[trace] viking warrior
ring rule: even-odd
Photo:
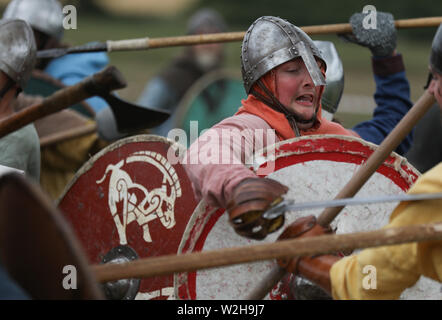
[[[30,77],[36,61],[36,47],[34,37],[31,29],[28,24],[20,20],[1,20],[0,25],[0,44],[3,48],[0,51],[0,119],[4,119],[14,113],[13,103],[19,93],[25,86]],[[37,133],[33,124],[30,124],[0,139],[0,164],[24,171],[27,176],[31,177],[38,182],[40,177],[40,146]]]
[[[442,159],[442,113],[438,104],[436,102],[427,113],[423,116],[414,129],[413,143],[409,151],[405,154],[405,158],[417,169],[422,173],[426,172],[439,163]]]
[[[442,161],[442,119],[441,100],[436,100],[439,102],[434,104],[430,110],[423,116],[416,126],[414,134],[413,143],[409,151],[406,155],[407,160],[421,172],[426,172]],[[428,84],[423,88],[427,89],[430,84],[435,85],[436,83],[430,81],[434,78],[437,78],[437,63],[433,62],[433,67],[436,73],[430,73]],[[434,91],[434,94],[437,99],[437,91]],[[433,59],[436,59],[436,55],[432,54]],[[442,66],[438,68],[441,70]],[[433,44],[434,47],[437,44]]]
[[[330,294],[336,299],[397,299],[403,290],[414,285],[422,275],[437,281],[442,281],[441,249],[442,241],[427,241],[400,245],[366,249],[357,254],[342,259],[333,255],[324,255],[313,257],[295,258],[289,261],[279,261],[280,265],[285,267],[288,271],[311,280]],[[430,200],[421,202],[402,202],[391,214],[389,223],[385,228],[442,222],[441,200]],[[430,57],[430,69],[431,79],[427,91],[434,96],[439,105],[442,105],[442,25],[440,25],[433,40]],[[410,194],[442,192],[442,163],[440,163],[420,177],[409,191]],[[315,223],[315,217],[309,216],[297,220],[282,234],[281,238],[315,236],[329,232]],[[364,278],[368,274],[364,270],[365,266],[372,266],[377,273],[375,288],[367,282],[364,286]]]
[[[33,30],[37,46],[37,50],[45,50],[64,47],[67,45],[62,43],[64,32],[63,21],[64,17],[61,5],[57,0],[43,0],[39,1],[29,0],[13,0],[8,4],[3,15],[4,19],[20,19],[29,23]],[[105,52],[88,52],[90,53],[70,54],[54,59],[37,59],[36,70],[43,72],[43,76],[51,81],[53,79],[59,81],[64,85],[68,86],[76,84],[85,78],[103,69],[109,62],[109,58]],[[106,141],[112,141],[126,136],[117,130],[114,116],[106,101],[100,97],[96,96],[84,100],[87,104],[87,110],[83,112],[90,118],[94,118],[97,122],[99,137]],[[36,96],[22,95],[15,109],[20,109],[38,101]],[[60,113],[60,119],[51,121],[75,123],[80,121],[66,110]],[[40,133],[39,127],[44,127],[37,122],[37,131]],[[42,132],[51,131],[47,128],[42,128]],[[66,118],[61,118],[62,114]],[[51,126],[46,123],[44,125]]]
[[[32,30],[26,22],[19,20],[0,20],[0,46],[3,48],[0,51],[0,119],[4,119],[14,113],[12,102],[20,91],[25,87],[36,61],[36,46]],[[40,165],[40,147],[37,133],[33,125],[30,124],[4,137],[0,138],[0,164],[18,169],[23,170],[27,176],[32,178],[36,181],[39,181]],[[2,265],[0,263],[0,299],[26,299],[30,297],[11,279]]]
[[[3,16],[4,19],[18,19],[23,20],[29,23],[33,29],[37,45],[37,50],[44,50],[66,46],[61,43],[64,34],[63,21],[64,16],[61,5],[57,0],[12,0],[5,9]],[[110,62],[105,52],[95,52],[93,53],[73,54],[50,60],[48,59],[38,59],[36,66],[37,69],[43,71],[66,85],[72,85],[80,81],[86,77],[97,72],[105,67]],[[96,113],[108,107],[107,103],[102,99],[98,97],[93,97],[86,100]]]
[[[205,44],[188,47],[165,68],[160,74],[156,76],[147,84],[138,101],[142,105],[169,111],[173,114],[184,95],[195,82],[205,74],[221,67],[224,61],[224,48],[222,44],[216,43],[211,44]],[[187,34],[191,35],[213,33],[225,32],[227,29],[226,23],[219,13],[210,9],[201,9],[194,14],[188,21]],[[167,136],[169,130],[171,130],[173,125],[173,120],[170,119],[160,126],[152,130],[151,132],[158,135]]]
[[[115,127],[115,120],[109,107],[103,99],[98,97],[93,97],[86,100],[88,112],[88,116],[71,109],[63,110],[55,114],[36,121],[35,126],[40,138],[56,135],[63,131],[83,127],[92,122],[94,117],[97,123],[98,133],[93,133],[45,147],[41,148],[41,187],[54,199],[59,196],[68,182],[83,163],[107,144],[107,139],[102,138],[110,135],[102,134],[109,131],[108,127]],[[62,47],[61,41],[64,33],[62,8],[58,0],[13,0],[8,5],[3,15],[3,19],[20,19],[28,22],[32,28],[38,50]],[[72,85],[95,73],[105,67],[108,63],[107,54],[102,53],[87,53],[66,55],[52,60],[37,60],[36,69],[43,79],[47,82],[58,81],[67,86]],[[14,105],[15,110],[19,111],[33,104],[41,102],[43,93],[38,89],[28,88],[23,88],[26,93],[30,89],[34,94],[20,94]]]
[[[373,29],[374,35],[367,37],[359,37],[358,30],[362,35],[366,30],[354,27],[357,36],[355,41],[370,48],[375,55],[373,61],[377,91],[375,95],[378,105],[371,120],[361,123],[351,130],[345,128],[322,117],[321,99],[324,91],[327,64],[313,41],[299,28],[287,21],[280,18],[267,16],[259,18],[250,26],[243,40],[241,58],[243,81],[248,97],[234,116],[224,120],[207,131],[190,147],[184,160],[187,171],[193,185],[197,198],[202,198],[212,206],[226,208],[235,231],[241,235],[255,239],[263,239],[268,233],[276,231],[284,224],[284,214],[268,217],[265,212],[280,201],[287,190],[286,186],[267,178],[261,179],[244,166],[246,155],[253,154],[257,146],[261,148],[276,142],[300,136],[323,134],[334,134],[360,137],[371,142],[380,143],[412,105],[409,99],[409,85],[406,79],[401,56],[395,53],[395,30],[392,16],[388,14],[383,15],[379,13],[378,20],[385,16],[385,24],[390,26],[383,31]],[[235,158],[227,164],[224,160],[226,151]],[[408,148],[409,139],[400,146],[404,151]],[[255,136],[257,131],[266,132],[260,138]],[[230,139],[221,139],[227,131],[230,135]]]

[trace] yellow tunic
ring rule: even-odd
[[[355,255],[344,258],[333,265],[330,271],[333,299],[397,299],[404,290],[417,282],[421,275],[423,275],[438,281],[442,281],[442,241],[427,241],[429,242],[414,243],[366,249]],[[420,202],[404,202],[398,205],[391,215],[389,224],[385,228],[442,222],[442,199]],[[431,193],[442,192],[442,162],[420,177],[408,193]],[[364,266],[374,266],[376,271],[376,289],[373,289],[373,283],[369,281],[373,273],[369,270],[375,270],[371,267],[367,267],[364,271]]]
[[[41,149],[41,166],[40,183],[42,188],[53,200],[57,200],[61,196],[67,185],[74,177],[77,172],[85,162],[89,160],[93,155],[109,144],[101,139],[100,140],[97,133],[90,134],[60,142],[56,144],[47,146]]]

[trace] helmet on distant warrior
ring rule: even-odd
[[[430,66],[432,70],[438,73],[442,74],[442,24],[440,24],[438,29],[433,39],[430,57]]]
[[[216,11],[212,9],[208,8],[204,8],[199,10],[194,14],[190,18],[188,22],[187,29],[188,34],[216,33],[221,32],[227,32],[227,25],[225,21],[221,15]]]
[[[12,0],[7,7],[3,15],[3,19],[18,19],[23,20],[29,23],[31,27],[45,34],[58,40],[61,40],[64,32],[63,25],[63,14],[61,4],[56,0]]]
[[[321,101],[322,107],[322,116],[328,120],[331,121],[338,108],[339,103],[341,99],[344,87],[344,75],[343,64],[333,43],[329,41],[314,41],[327,65],[326,78],[326,86],[323,93]]]
[[[36,61],[36,45],[32,29],[25,21],[19,20],[0,20],[0,70],[9,76],[11,80],[19,85],[23,89],[30,77]]]

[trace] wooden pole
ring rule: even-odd
[[[69,130],[53,134],[49,136],[44,137],[40,139],[40,147],[46,147],[60,142],[65,141],[76,138],[93,133],[97,131],[97,125],[94,123],[90,124],[87,124],[80,127],[73,128]]]
[[[135,39],[111,40],[67,48],[60,48],[37,51],[37,57],[42,58],[55,58],[70,53],[99,52],[105,51],[109,52],[120,51],[147,50],[149,49],[182,46],[217,43],[243,41],[245,31],[238,32],[233,32],[210,34],[191,35],[171,37],[150,38],[148,37]],[[306,26],[300,28],[310,35],[331,34],[340,34],[351,33],[352,29],[350,23],[343,23],[339,24],[333,24]],[[442,23],[442,17],[429,17],[425,18],[405,19],[395,21],[396,28],[407,28],[436,27]]]
[[[239,32],[234,32],[210,34],[206,34],[159,38],[146,38],[134,39],[111,41],[107,41],[107,52],[117,51],[140,50],[180,46],[214,43],[242,41],[245,34],[244,30]],[[339,24],[333,24],[306,26],[300,28],[309,35],[330,34],[338,34],[351,33],[352,29],[350,23],[343,23]],[[442,17],[430,17],[423,18],[396,20],[395,23],[396,28],[408,28],[431,27],[435,27],[442,23]]]
[[[98,281],[103,282],[114,281],[119,279],[152,277],[181,272],[186,272],[265,260],[338,252],[338,251],[398,244],[419,241],[442,240],[442,223],[384,229],[373,231],[338,235],[334,234],[315,237],[286,240],[256,245],[230,248],[177,255],[168,255],[142,259],[120,264],[105,264],[91,266]]]

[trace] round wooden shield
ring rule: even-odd
[[[319,135],[292,139],[280,143],[256,155],[254,169],[259,176],[268,176],[290,187],[286,198],[301,202],[325,200],[333,199],[378,146],[357,138],[329,135]],[[276,264],[273,260],[179,274],[175,275],[175,286],[177,297],[184,299],[245,299]],[[180,247],[179,253],[243,246],[262,243],[239,236],[233,230],[228,221],[228,216],[222,209],[214,209],[201,202],[193,214]],[[410,165],[404,158],[394,153],[383,163],[355,197],[372,197],[377,195],[398,194],[406,192],[419,176],[419,172]],[[345,208],[331,225],[337,228],[337,233],[346,233],[379,229],[387,223],[390,215],[397,203],[383,203],[379,204],[351,206]],[[434,286],[428,278],[424,283],[418,283],[415,288],[409,289],[402,296],[416,299],[440,296],[440,285]],[[291,297],[286,281],[282,281],[265,298],[270,299],[279,299]],[[286,226],[301,216],[314,214],[318,216],[324,209],[286,213]],[[264,242],[274,242],[285,227],[267,237]]]
[[[91,264],[124,262],[136,259],[176,253],[188,220],[197,205],[190,182],[184,169],[175,159],[176,152],[183,152],[182,148],[165,138],[151,135],[138,135],[118,141],[99,152],[82,167],[66,189],[64,195],[60,198],[58,206],[72,226],[84,249]],[[108,298],[119,299],[163,299],[174,298],[173,275],[153,278],[122,280],[104,286]]]
[[[104,298],[92,271],[89,267],[84,253],[70,226],[53,205],[52,201],[44,194],[38,186],[18,173],[9,173],[0,176],[0,263],[8,273],[15,281],[32,299],[55,300],[103,299]],[[0,283],[3,296],[9,294],[4,283]]]

